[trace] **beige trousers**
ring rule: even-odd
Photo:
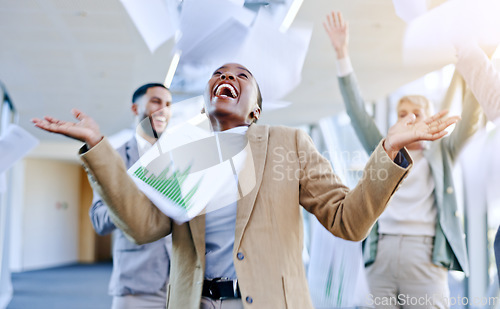
[[[244,308],[241,299],[233,299],[217,300],[213,300],[207,297],[202,297],[200,307],[200,309],[242,309]]]
[[[433,247],[433,237],[423,236],[389,235],[383,233],[379,238],[376,258],[374,263],[366,268],[368,281],[371,293],[366,298],[367,305],[378,308],[449,308],[449,300],[448,273],[447,269],[432,264],[431,259]]]
[[[165,289],[163,289],[154,294],[139,294],[120,296],[114,296],[112,303],[112,309],[135,309],[139,308],[150,309],[166,309],[166,293]]]

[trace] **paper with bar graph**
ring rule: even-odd
[[[367,303],[367,297],[369,293],[368,283],[366,278],[362,256],[361,243],[348,241],[334,236],[322,226],[316,218],[313,218],[311,222],[312,228],[312,236],[308,274],[308,282],[311,293],[311,298],[316,309],[339,308],[348,308],[369,307]]]
[[[200,115],[194,119],[169,130],[163,134],[155,145],[148,151],[127,171],[141,191],[165,214],[178,222],[186,222],[203,212],[212,211],[231,204],[235,202],[250,191],[255,184],[255,177],[249,144],[244,134],[219,132],[213,133],[208,128],[206,116]],[[245,171],[245,177],[239,177],[240,171]]]

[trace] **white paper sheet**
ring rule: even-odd
[[[4,173],[0,173],[0,194],[1,194],[5,193],[7,189],[6,174]]]
[[[427,11],[427,0],[393,0],[394,7],[395,9],[396,15],[406,22],[411,22],[415,18],[423,14]]]
[[[25,130],[19,126],[14,124],[10,124],[6,131],[6,133],[0,137],[0,174],[4,173],[7,170],[23,157],[31,150],[39,144],[39,141],[33,136]]]
[[[500,162],[498,159],[498,154],[500,151],[500,117],[494,123],[496,127],[490,132],[487,138],[487,146],[483,148],[484,153],[489,153],[489,162],[483,159],[475,161],[477,162],[481,161],[486,166],[488,171],[486,177],[484,177],[486,189],[486,198],[488,206],[488,221],[490,222],[490,226],[498,226],[500,223],[500,200]],[[481,177],[481,176],[476,173],[476,177]]]
[[[231,19],[238,22],[245,27],[249,27],[252,22],[255,15],[253,12],[245,8],[241,4],[228,0],[213,0],[209,1],[203,0],[184,0],[180,17],[180,27],[182,34],[176,45],[176,49],[181,50],[183,55],[181,58],[189,57],[190,53],[201,47],[200,53],[210,52],[214,46],[205,46],[199,43],[204,41],[215,32],[228,31],[234,30],[229,28],[227,22]],[[228,36],[225,37],[227,41],[233,42],[233,40],[238,40],[238,37]],[[227,45],[217,46],[217,51],[221,52]]]
[[[179,72],[189,71],[191,67],[204,68],[210,68],[207,76],[220,65],[231,62],[237,62],[249,68],[258,81],[263,97],[263,108],[270,110],[285,107],[290,103],[279,101],[300,83],[302,69],[312,32],[312,26],[302,28],[298,27],[290,28],[286,33],[280,32],[279,26],[267,10],[261,9],[255,19],[255,13],[235,4],[228,0],[216,0],[208,2],[203,0],[186,0],[183,5],[180,22],[180,27],[183,33],[175,48],[183,52],[178,67]]]
[[[498,119],[491,130],[484,128],[477,132],[465,146],[458,159],[461,165],[464,182],[464,187],[469,194],[465,194],[466,198],[470,200],[465,203],[468,213],[480,214],[484,214],[488,213],[488,220],[492,226],[497,226],[500,221],[500,210],[498,206],[500,201],[500,192],[498,189],[500,185],[500,164],[498,158],[498,151],[500,151],[500,119]]]
[[[178,28],[178,20],[174,2],[170,0],[120,0],[125,8],[148,47],[152,54],[155,50],[169,39],[174,36]]]
[[[361,243],[349,241],[334,236],[322,226],[316,218],[311,218],[312,232],[310,254],[310,259],[307,277],[311,293],[311,298],[315,308],[345,308],[368,307],[367,298],[366,298],[369,293],[368,283],[366,277],[362,255]]]
[[[200,115],[204,105],[204,100],[203,96],[199,96],[174,103],[171,107],[171,117],[168,124],[169,128],[172,128],[176,126],[186,122]]]
[[[407,65],[435,64],[442,65],[454,62],[455,58],[455,46],[464,42],[476,42],[482,46],[497,46],[500,42],[500,18],[498,18],[500,11],[500,1],[494,0],[479,0],[475,1],[465,0],[450,0],[414,19],[407,27],[404,40],[404,60]]]
[[[227,60],[240,63],[246,66],[252,73],[255,77],[259,85],[264,101],[273,101],[281,99],[292,90],[300,83],[303,64],[307,53],[310,39],[312,32],[312,27],[304,28],[292,27],[285,33],[280,32],[274,21],[267,11],[260,10],[256,20],[249,34],[238,55]]]
[[[250,147],[245,135],[224,132],[212,133],[209,129],[208,118],[204,115],[199,115],[189,121],[172,128],[163,134],[155,145],[148,151],[127,171],[139,188],[162,212],[178,222],[185,222],[204,212],[215,210],[233,203],[250,192],[255,185],[255,177]]]
[[[179,66],[189,65],[198,63],[209,64],[213,65],[213,69],[225,63],[228,58],[233,57],[239,52],[244,41],[250,31],[248,27],[235,18],[231,17],[203,37],[198,38],[198,42],[189,44],[190,46],[185,47],[190,49],[187,51],[183,51]],[[230,44],[226,43],[230,40]]]

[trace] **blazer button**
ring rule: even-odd
[[[447,194],[453,194],[454,191],[453,186],[452,188],[451,186],[447,188],[446,191]]]
[[[244,258],[244,254],[240,252],[238,252],[237,255],[238,260],[243,260]]]
[[[253,303],[253,299],[249,296],[246,297],[246,302],[250,304]]]

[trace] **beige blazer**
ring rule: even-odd
[[[373,153],[365,169],[365,176],[351,192],[332,171],[330,163],[318,153],[309,136],[303,131],[291,128],[251,125],[247,132],[255,166],[256,187],[238,202],[233,259],[245,308],[293,308],[302,309],[313,308],[309,293],[302,260],[303,230],[300,205],[316,216],[321,223],[337,237],[357,241],[364,239],[377,218],[381,214],[390,198],[408,172],[412,162],[407,152],[403,152],[410,165],[406,170],[392,162],[380,144]],[[127,175],[122,160],[105,139],[96,146],[81,155],[92,185],[104,199],[111,210],[115,224],[137,243],[151,242],[172,233],[173,241],[170,280],[167,293],[167,308],[199,308],[205,269],[205,215],[199,216],[189,222],[179,225],[159,211],[135,185]]]

